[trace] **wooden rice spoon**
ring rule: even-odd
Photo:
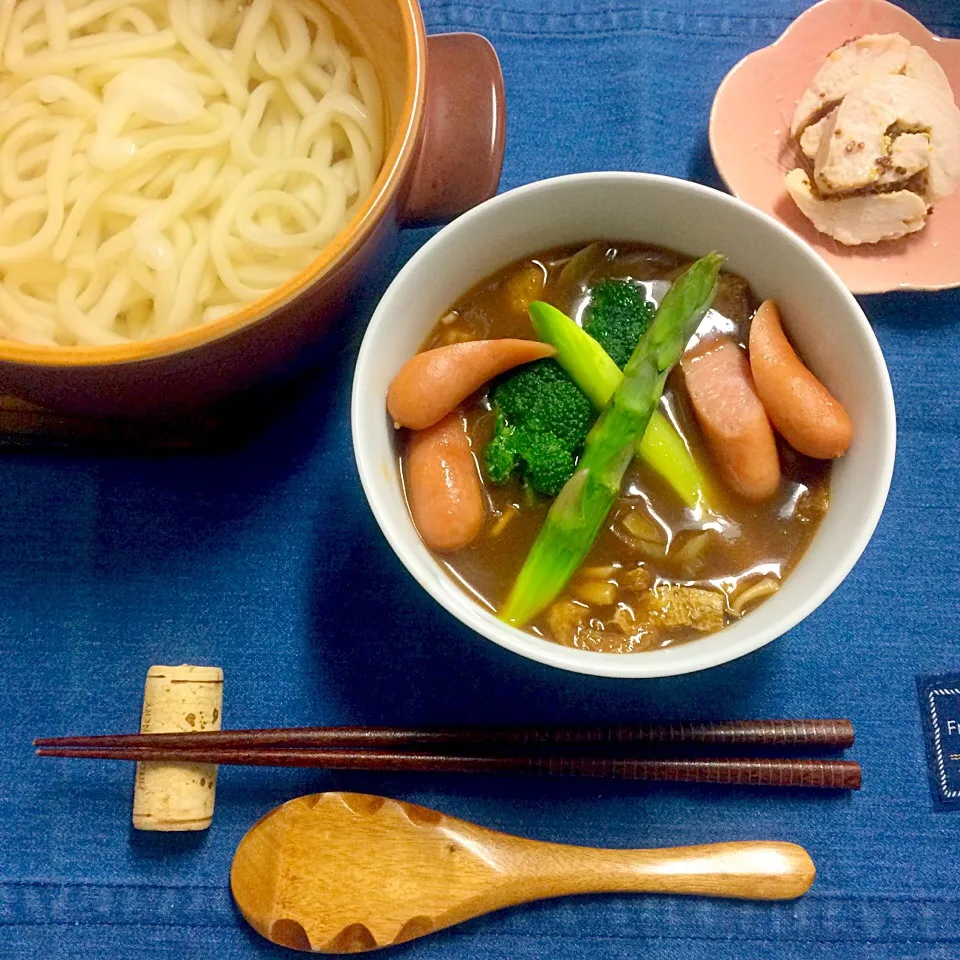
[[[806,850],[793,844],[777,842],[735,842],[700,846],[646,850],[593,849],[534,841],[495,832],[420,806],[372,795],[334,792],[300,797],[272,810],[252,827],[239,844],[231,869],[231,889],[237,905],[248,922],[265,938],[292,949],[335,954],[367,951],[411,940],[488,912],[529,901],[566,895],[615,891],[686,894],[747,899],[782,900],[799,898],[812,884],[816,870]]]

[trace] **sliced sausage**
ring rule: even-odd
[[[749,363],[743,350],[728,337],[718,337],[702,343],[681,361],[687,387],[697,418],[722,477],[731,489],[748,500],[759,501],[771,496],[779,487],[780,467],[774,434],[752,380]]]
[[[510,339],[495,339],[452,344],[420,353],[405,363],[392,382],[387,392],[387,410],[397,425],[419,430],[431,426],[452,411],[467,397],[491,379],[519,365],[554,355],[556,351],[551,345],[532,340]]]
[[[799,452],[814,458],[830,459],[842,456],[848,449],[852,439],[852,424],[844,408],[800,360],[784,333],[776,303],[767,300],[761,305],[752,322],[749,341],[750,363],[759,396],[773,425],[789,444]]]
[[[437,551],[452,551],[467,545],[478,535],[483,524],[484,508],[481,481],[461,415],[455,411],[427,429],[413,433],[409,443],[405,481],[408,499],[415,525],[427,546]]]

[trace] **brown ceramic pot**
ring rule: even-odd
[[[312,345],[318,343],[382,269],[400,226],[445,222],[494,194],[499,181],[504,141],[504,99],[502,74],[493,47],[481,36],[467,33],[426,36],[417,0],[365,0],[351,4],[347,28],[378,68],[385,95],[388,147],[384,166],[369,198],[347,226],[309,267],[267,296],[222,319],[168,336],[111,347],[51,348],[0,340],[0,393],[12,394],[49,408],[88,414],[120,415],[153,413],[204,404],[291,366]]]

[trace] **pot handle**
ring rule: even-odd
[[[505,133],[505,102],[502,72],[495,50],[486,38],[474,33],[450,33],[428,36],[425,100],[421,142],[400,218],[402,225],[430,225],[448,221],[495,194],[501,174]]]

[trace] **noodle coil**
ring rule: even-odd
[[[383,101],[374,66],[344,46],[323,4],[304,0],[57,0],[0,0],[0,337],[48,345],[110,345],[172,333],[223,316],[268,293],[310,263],[339,232],[372,189],[383,162]]]

